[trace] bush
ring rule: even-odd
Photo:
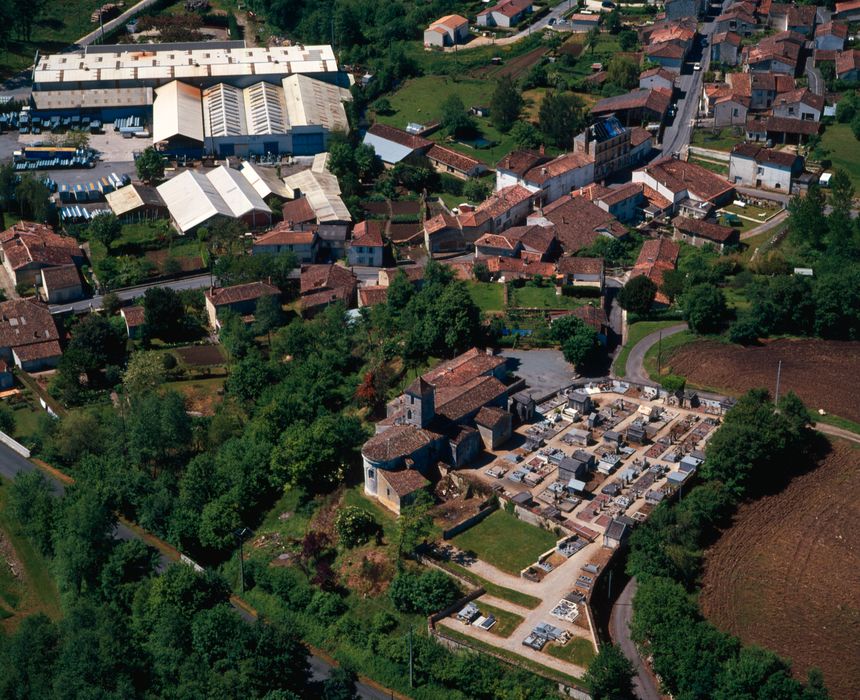
[[[348,506],[338,512],[335,521],[335,529],[342,544],[348,548],[352,548],[364,544],[379,531],[379,526],[371,514],[357,506]]]
[[[461,594],[458,586],[454,580],[439,570],[433,570],[422,574],[407,572],[401,572],[392,580],[389,590],[389,594],[396,608],[400,611],[406,613],[418,613],[427,615],[445,608],[456,600]]]
[[[686,378],[674,375],[667,375],[661,379],[661,384],[664,389],[672,394],[676,394],[683,391],[686,385]]]

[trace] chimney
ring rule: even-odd
[[[539,148],[539,153],[541,156],[545,155],[545,148],[544,144],[541,144]]]

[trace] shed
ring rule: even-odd
[[[581,493],[585,492],[586,488],[586,482],[578,479],[573,478],[569,480],[567,485],[567,489],[572,492]]]
[[[532,504],[532,494],[528,491],[524,491],[515,495],[511,500],[515,505],[524,506],[528,506]]]
[[[622,435],[618,432],[613,430],[609,430],[604,433],[602,441],[615,444],[621,444],[622,440]]]

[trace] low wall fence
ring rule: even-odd
[[[495,499],[491,499],[482,505],[480,510],[475,514],[468,518],[443,531],[442,535],[445,540],[451,539],[479,523],[493,512],[498,509],[498,504]]]
[[[31,455],[30,450],[20,443],[15,440],[4,432],[0,431],[0,441],[18,454],[25,458],[30,458]]]

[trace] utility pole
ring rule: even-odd
[[[781,359],[778,363],[775,397],[774,401],[775,405],[778,405],[780,388],[781,370]]]
[[[245,591],[243,547],[243,542],[244,538],[252,533],[252,531],[246,527],[235,530],[233,533],[237,540],[238,546],[238,552],[240,567],[240,590],[243,595]]]
[[[658,351],[657,356],[658,374],[658,378],[661,373],[661,361],[662,339],[662,330],[660,330],[658,337]]]
[[[414,688],[413,681],[413,660],[412,637],[412,628],[410,625],[409,632],[409,680],[410,688]]]

